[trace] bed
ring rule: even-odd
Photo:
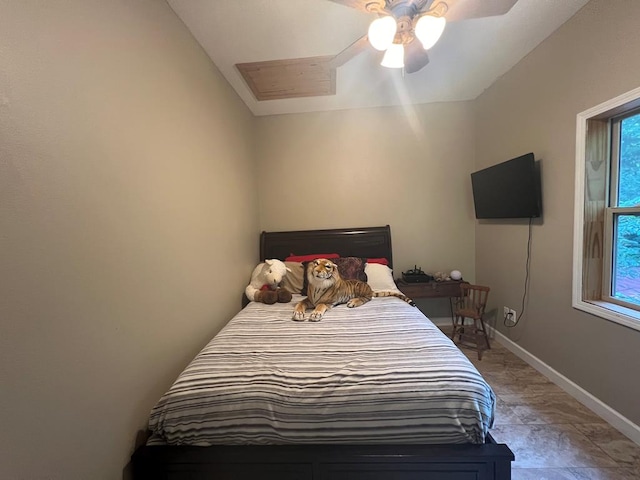
[[[132,459],[135,478],[174,479],[389,479],[510,479],[510,465],[515,456],[506,445],[495,443],[489,432],[495,412],[495,394],[464,355],[417,309],[394,297],[376,298],[357,309],[335,306],[320,323],[290,321],[294,303],[302,297],[295,294],[292,303],[267,305],[251,302],[201,351],[152,410],[149,423],[152,435],[147,444],[136,451]],[[263,232],[260,239],[260,257],[285,259],[293,252],[300,254],[331,252],[343,257],[384,258],[392,265],[391,235],[389,226],[360,228],[287,232]]]

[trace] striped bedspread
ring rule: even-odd
[[[293,304],[266,305],[250,303],[199,353],[152,410],[149,425],[154,434],[149,444],[180,444],[201,446],[244,444],[367,444],[482,443],[493,420],[495,401],[494,393],[475,368],[447,337],[417,309],[396,298],[384,296],[352,310],[342,305],[329,311],[320,323],[291,321]]]

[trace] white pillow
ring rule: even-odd
[[[394,281],[392,270],[388,266],[374,263],[367,263],[365,266],[365,272],[368,278],[367,282],[374,291],[392,291],[397,292],[399,291]]]

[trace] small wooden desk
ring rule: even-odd
[[[401,279],[396,279],[395,281],[399,290],[411,299],[424,298],[449,298],[451,317],[453,321],[453,298],[460,297],[460,285],[463,283],[470,283],[463,280],[455,281],[444,281],[438,282],[436,281],[420,283],[409,283],[405,282]]]

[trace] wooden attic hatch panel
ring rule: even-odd
[[[235,64],[245,81],[258,101],[331,95],[335,95],[336,81],[336,70],[331,64],[332,56],[313,57],[270,61]]]

